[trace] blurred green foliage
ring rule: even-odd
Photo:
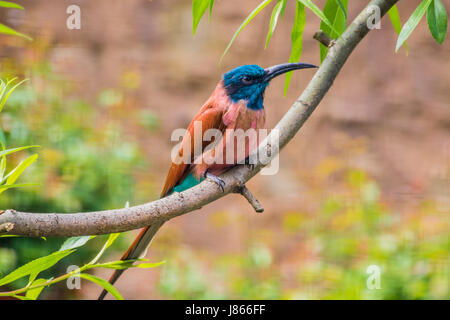
[[[38,141],[42,147],[38,152],[40,159],[24,173],[26,181],[38,183],[39,187],[10,191],[2,194],[0,198],[0,209],[13,208],[19,210],[34,212],[74,212],[100,210],[123,207],[127,201],[135,203],[135,170],[144,168],[145,163],[136,144],[127,140],[122,133],[120,122],[113,117],[104,117],[105,103],[108,108],[121,107],[121,101],[116,98],[122,94],[119,89],[109,89],[98,93],[97,105],[75,94],[75,86],[52,71],[47,61],[43,58],[26,62],[22,66],[14,61],[6,61],[2,70],[4,76],[19,74],[22,69],[27,71],[27,75],[30,79],[29,83],[18,88],[8,101],[8,106],[2,113],[1,121],[8,144],[17,146],[34,144]],[[63,240],[59,239],[1,238],[0,243],[0,272],[4,274],[31,260],[57,250]],[[93,254],[98,243],[94,241],[83,250],[67,259],[68,264],[82,265],[83,259]],[[10,155],[11,162],[19,162],[18,157],[24,157],[26,152]],[[60,273],[66,271],[52,269],[52,272]],[[17,287],[24,284],[17,282]]]
[[[447,299],[450,295],[450,275],[449,264],[450,240],[448,236],[448,223],[441,224],[438,219],[443,218],[431,201],[425,201],[417,211],[406,215],[392,212],[382,200],[380,187],[361,170],[346,168],[341,178],[342,190],[321,200],[319,211],[310,214],[301,212],[285,212],[279,222],[277,238],[274,244],[259,236],[252,236],[248,246],[240,254],[218,254],[190,250],[186,248],[174,250],[168,258],[161,277],[158,288],[162,297],[172,299],[382,299]],[[367,282],[370,275],[367,268],[373,264],[380,269],[380,289],[369,289]],[[286,257],[282,244],[295,237],[295,247]],[[334,169],[325,174],[333,174]]]

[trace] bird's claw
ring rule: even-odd
[[[251,169],[249,170],[253,170],[255,168],[255,164],[250,161],[250,157],[246,157],[248,158],[245,158],[245,160],[244,164],[246,165]]]
[[[208,178],[212,181],[216,183],[223,193],[224,191],[225,184],[224,180],[212,174],[207,171],[206,171],[204,175],[208,180]]]

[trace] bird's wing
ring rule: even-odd
[[[213,103],[210,99],[201,109],[199,113],[194,118],[187,128],[187,132],[183,138],[181,146],[178,152],[178,161],[172,163],[167,176],[163,189],[161,193],[161,197],[165,196],[186,177],[189,172],[190,165],[193,163],[195,154],[194,153],[194,125],[197,120],[201,123],[201,132],[202,136],[209,129],[217,129],[223,132],[225,129],[225,125],[223,122],[223,117],[224,109]],[[189,152],[190,156],[190,163],[185,163],[180,161],[187,152]],[[203,151],[211,142],[202,140],[201,151]]]

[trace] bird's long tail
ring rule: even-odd
[[[140,258],[144,256],[149,245],[156,232],[160,229],[164,222],[157,222],[147,227],[143,228],[127,251],[126,251],[120,260],[131,260]],[[190,174],[174,180],[169,172],[160,198],[163,198],[174,191],[181,192],[192,187],[200,182]],[[113,285],[126,269],[121,269],[114,272],[109,280],[109,281]],[[104,289],[97,300],[103,300],[107,293]]]
[[[143,228],[132,244],[122,257],[121,260],[127,260],[136,259],[140,258],[145,255],[147,249],[153,237],[163,224],[165,222],[157,222],[147,227]],[[128,269],[123,269],[121,270],[115,270],[109,281],[112,285],[116,282],[123,272]],[[103,300],[107,293],[104,289],[97,300]]]

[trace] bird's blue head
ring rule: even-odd
[[[302,63],[285,63],[264,69],[257,65],[244,65],[236,68],[228,72],[223,75],[224,86],[227,94],[231,99],[235,103],[241,100],[246,101],[248,108],[255,110],[263,109],[264,92],[271,80],[277,76],[290,71],[298,69],[313,68],[317,68],[314,65]]]

